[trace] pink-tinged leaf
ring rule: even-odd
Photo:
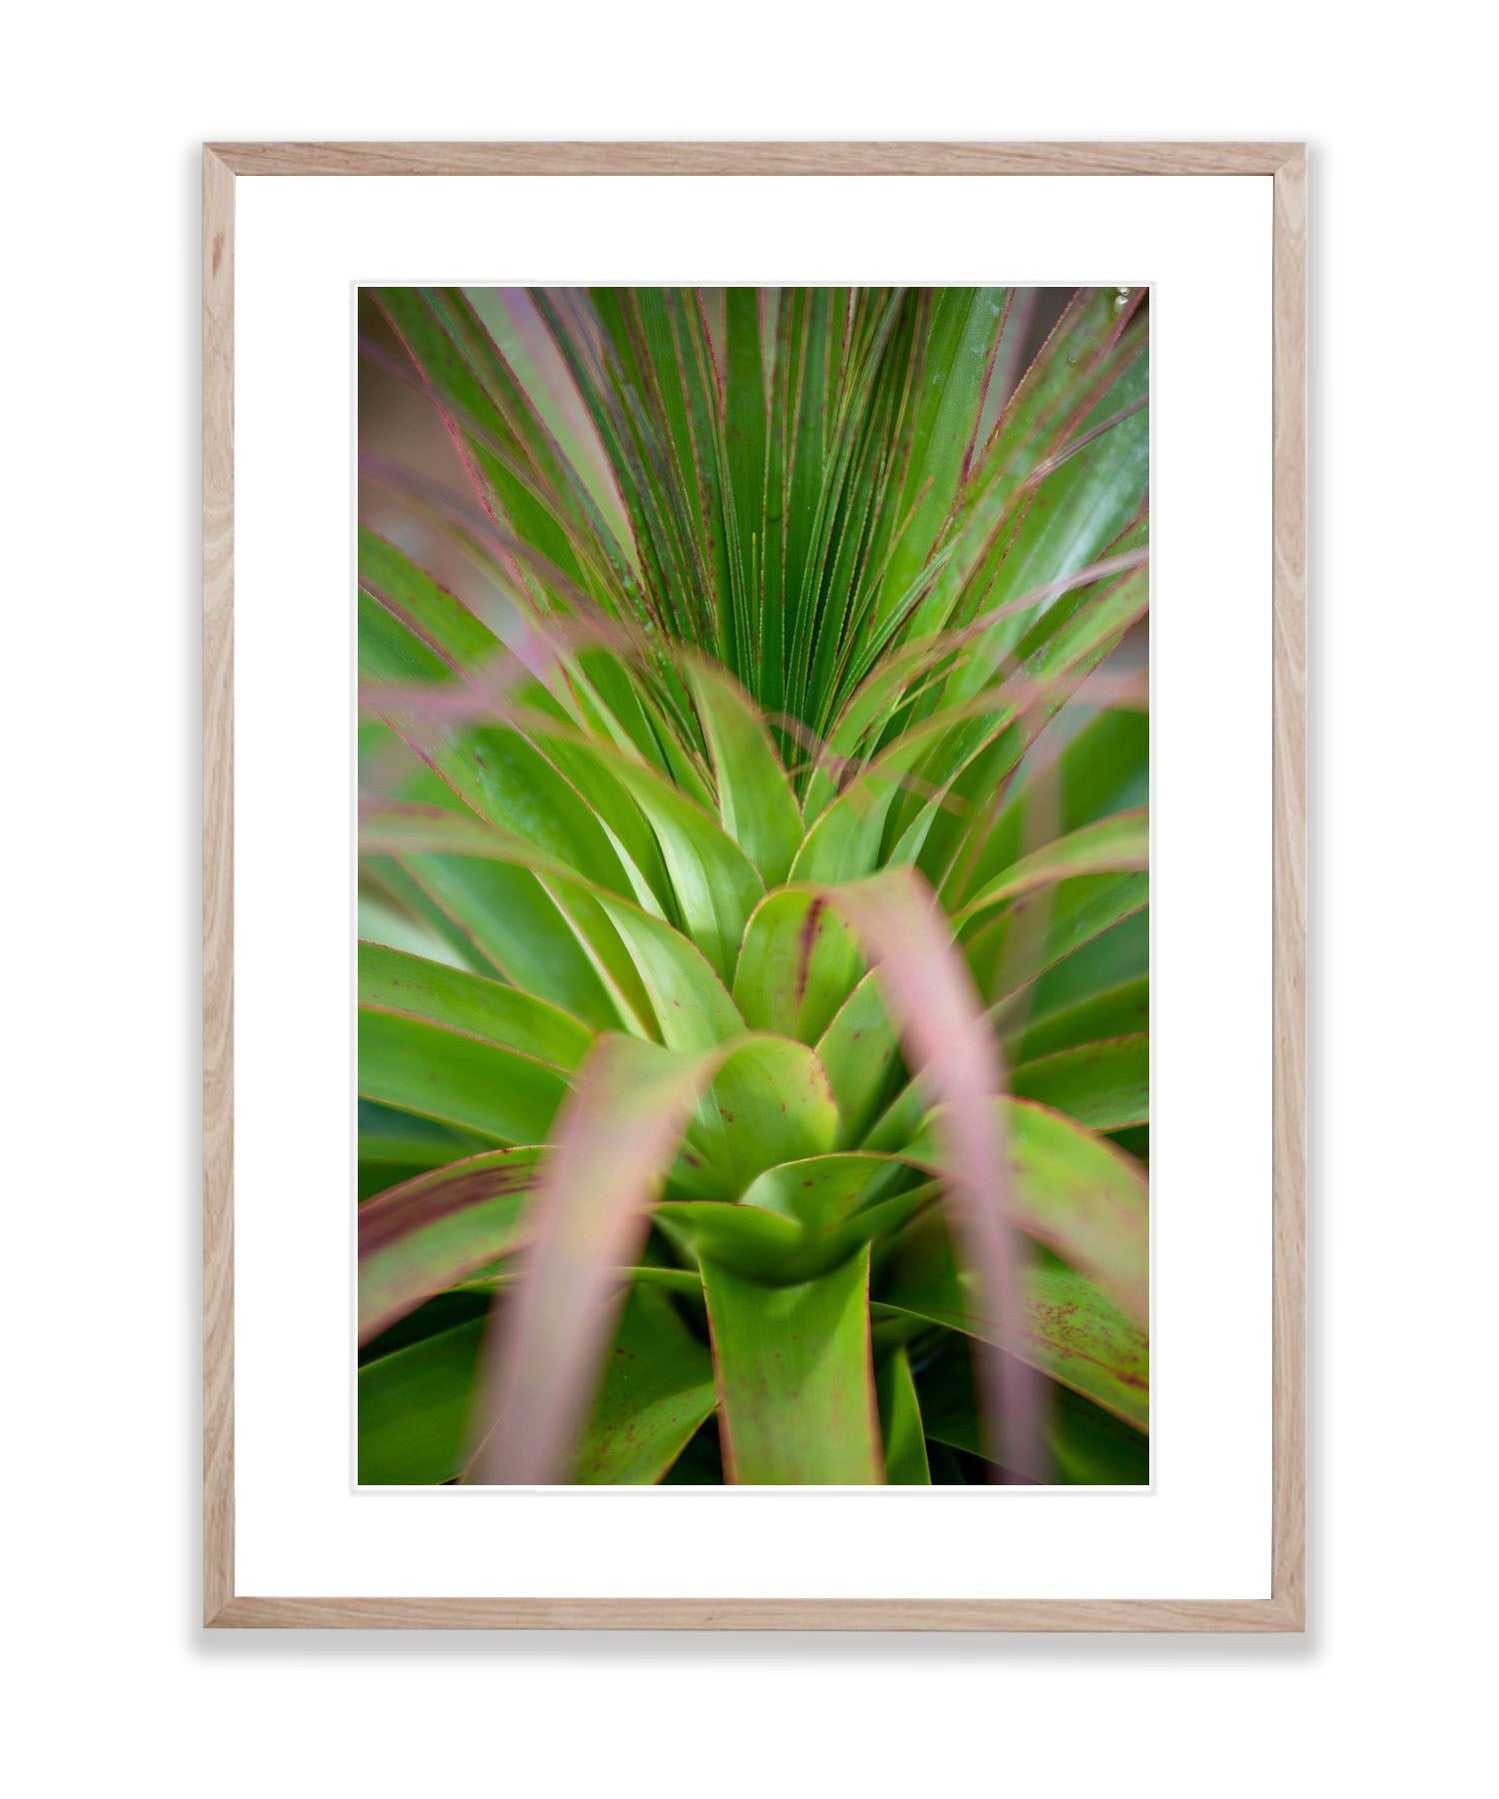
[[[359,1209],[359,1341],[365,1343],[432,1296],[519,1248],[526,1197],[536,1181],[536,1148],[489,1151],[425,1173],[371,1198]]]
[[[1014,1224],[1098,1283],[1136,1326],[1147,1327],[1149,1307],[1149,1193],[1144,1171],[1134,1159],[1068,1116],[1025,1098],[991,1101],[1008,1142],[1011,1180],[1008,1199]],[[943,1140],[939,1113],[925,1119],[898,1154],[920,1167],[937,1168]]]
[[[405,683],[378,680],[361,682],[360,709],[387,721],[404,736],[422,727],[450,732],[468,724],[488,724],[500,719],[513,719],[522,712],[522,699],[539,697],[527,687],[536,682],[547,688],[560,679],[570,657],[590,647],[611,647],[615,639],[588,621],[548,621],[545,626],[522,615],[511,629],[511,641],[458,671],[455,679],[447,682]]]
[[[617,1304],[615,1269],[636,1260],[663,1170],[670,1164],[695,1099],[719,1058],[684,1056],[619,1035],[602,1038],[581,1067],[574,1091],[559,1114],[527,1221],[532,1243],[523,1277],[487,1341],[481,1437],[467,1478],[482,1484],[542,1484],[563,1479],[592,1398],[602,1354],[612,1332]]]
[[[1148,565],[1150,553],[1148,548],[1140,548],[1101,558],[1074,571],[1041,584],[983,614],[969,625],[944,633],[936,645],[944,649],[970,643],[981,637],[989,628],[1005,619],[1026,613],[1084,587],[1094,585],[1119,575],[1131,573]]]
[[[921,1220],[901,1246],[871,1315],[879,1321],[903,1314],[939,1324],[988,1343],[991,1348],[1090,1399],[1141,1432],[1149,1430],[1150,1398],[1149,1342],[1146,1330],[1113,1304],[1105,1292],[1073,1268],[1037,1263],[1025,1273],[1026,1308],[1019,1322],[998,1332],[973,1299],[973,1280],[958,1271],[938,1219]]]
[[[569,865],[513,833],[497,828],[465,810],[461,812],[435,805],[370,799],[360,803],[360,848],[365,855],[404,857],[416,855],[455,855],[504,861],[542,873],[566,875],[575,872]]]
[[[865,881],[829,890],[828,897],[861,939],[900,1030],[907,1061],[939,1110],[934,1126],[949,1219],[975,1287],[978,1306],[998,1331],[1023,1317],[1025,1242],[1012,1223],[1011,1172],[1001,1110],[993,1102],[1004,1090],[999,1046],[947,924],[928,885],[913,868],[890,868]],[[1041,1392],[1034,1371],[979,1339],[976,1371],[997,1461],[1036,1480],[1047,1472],[1041,1424]]]
[[[985,886],[956,916],[960,923],[979,916],[1001,903],[1048,886],[1087,875],[1144,871],[1149,869],[1149,824],[1147,808],[1137,808],[1106,817],[1072,832],[1023,857]]]

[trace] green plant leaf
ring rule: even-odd
[[[867,1200],[888,1190],[890,1177],[910,1174],[903,1163],[889,1156],[839,1152],[785,1163],[764,1171],[743,1195],[743,1206],[756,1207],[787,1217],[813,1232],[825,1232],[853,1217]],[[917,1177],[912,1173],[904,1185],[914,1185]]]
[[[1150,959],[1150,922],[1147,907],[1133,903],[1141,897],[1137,887],[1125,892],[1105,889],[1106,877],[1089,893],[1087,880],[1080,882],[1080,912],[1095,914],[1082,920],[1086,933],[1080,943],[1055,960],[1032,984],[1020,989],[992,1009],[1001,1032],[1012,1036],[1027,1029],[1031,1022],[1045,1026],[1062,1011],[1097,1001],[1113,990],[1131,981],[1148,980]],[[1122,900],[1125,915],[1094,934],[1097,910]],[[1121,885],[1138,882],[1138,876],[1118,877]],[[1065,888],[1058,895],[1065,901]]]
[[[1108,1131],[1149,1121],[1149,1038],[1144,1033],[1127,1037],[1081,1044],[1016,1065],[1010,1075],[1011,1092],[1067,1114],[1092,1129]]]
[[[521,1246],[526,1199],[536,1183],[537,1148],[529,1147],[483,1153],[422,1174],[371,1199],[359,1211],[359,1339],[365,1343],[424,1301]]]
[[[1000,444],[976,476],[952,555],[916,618],[915,629],[933,629],[960,609],[969,616],[999,609],[1022,594],[1097,560],[1131,524],[1143,503],[1148,479],[1149,421],[1143,406],[1148,381],[1147,360],[1140,339],[1117,355],[1106,346],[1117,330],[1111,321],[1099,320],[1099,353],[1092,366],[1102,379],[1089,386],[1089,371],[1080,383],[1069,369],[1069,391],[1052,413],[1052,431],[1033,435],[1025,450],[1043,453],[1021,477],[1022,462],[1008,454],[1016,439]],[[956,684],[953,697],[976,690],[1003,656],[1021,640],[1029,622],[1024,614],[1001,619],[986,635],[969,673]]]
[[[1015,652],[1019,660],[987,686],[966,682],[962,695],[922,725],[918,739],[925,749],[885,830],[892,860],[912,860],[945,891],[951,870],[964,866],[971,839],[981,836],[997,795],[1004,800],[1009,782],[1033,743],[1066,706],[1086,704],[1086,680],[1148,609],[1148,576],[1132,560],[1130,573],[1081,586],[1044,614]],[[958,670],[971,666],[972,655],[957,659]]]
[[[576,926],[533,866],[470,855],[410,855],[406,864],[414,878],[457,923],[485,958],[509,980],[597,1029],[618,1028],[634,1021],[630,1005],[606,985]]]
[[[569,1070],[577,1066],[595,1034],[575,1017],[525,991],[381,946],[363,942],[359,946],[359,1003],[386,1012],[402,1014],[504,1047]]]
[[[632,1261],[645,1236],[655,1185],[673,1153],[693,1100],[711,1068],[711,1059],[685,1057],[626,1037],[602,1037],[585,1062],[558,1124],[530,1212],[533,1240],[517,1292],[503,1309],[488,1357],[473,1478],[484,1484],[531,1484],[555,1480],[568,1466],[599,1375],[600,1353],[614,1324],[608,1302],[614,1267]]]
[[[664,1291],[637,1284],[631,1289],[605,1370],[600,1393],[573,1467],[573,1479],[581,1484],[653,1484],[660,1480],[717,1403],[709,1351],[685,1328]]]
[[[1000,588],[996,574],[1005,572],[1030,511],[1042,512],[1027,542],[1043,532],[1051,512],[1059,514],[1057,551],[1087,531],[1107,541],[1109,519],[1093,517],[1085,495],[1074,494],[1071,481],[1048,483],[1047,505],[1037,507],[1038,487],[1068,441],[1082,436],[1085,419],[1099,422],[1122,404],[1105,400],[1134,355],[1116,350],[1127,321],[1117,316],[1106,290],[1083,290],[1073,300],[1002,413],[960,497],[949,556],[915,615],[912,628],[919,633],[937,628],[955,614],[975,611],[1038,584],[1018,574]],[[1139,502],[1147,472],[1139,456],[1116,473],[1109,501],[1127,514]],[[1079,522],[1085,531],[1068,530]]]
[[[1020,1362],[1075,1390],[1141,1431],[1149,1426],[1149,1348],[1145,1330],[1125,1316],[1096,1285],[1081,1274],[1056,1262],[1034,1262],[1026,1271],[1024,1307],[1020,1324],[999,1328],[980,1314],[973,1304],[974,1281],[956,1266],[949,1241],[939,1219],[930,1216],[917,1219],[908,1229],[880,1288],[874,1316],[902,1313],[953,1329],[1004,1352],[1003,1360]],[[991,1458],[1010,1468],[1002,1438]]]
[[[1149,1023],[1149,976],[1140,976],[1094,993],[1071,1004],[1060,1007],[1025,1024],[1006,1045],[1014,1064],[1041,1058],[1083,1044],[1147,1032]]]
[[[712,752],[723,826],[756,866],[768,890],[784,881],[803,836],[802,817],[790,784],[761,717],[742,690],[711,665],[696,657],[688,665],[687,674]]]
[[[829,1296],[860,1262],[875,1272],[874,1413],[868,1295],[823,1309],[818,1327],[850,1370],[823,1455],[868,1436],[860,1480],[1105,1479],[1139,1463],[1147,1400],[1148,1199],[1142,1167],[1094,1129],[1148,1154],[1148,723],[1135,627],[1148,608],[1148,329],[1141,292],[1080,289],[1034,354],[1034,292],[974,288],[465,290],[389,289],[362,303],[366,365],[434,406],[468,483],[361,455],[362,490],[380,527],[360,539],[361,1032],[361,1293],[372,1398],[360,1454],[388,1480],[762,1480],[720,1449],[703,1363],[704,1275],[746,1288],[743,1321],[779,1317],[804,1288]],[[972,1354],[966,1397],[947,1408],[933,1369]],[[382,1391],[427,1410],[416,1429],[381,1420]],[[747,1337],[743,1369],[777,1350],[775,1332]],[[788,1430],[782,1395],[745,1429]]]
[[[358,1084],[362,1097],[475,1131],[503,1144],[531,1144],[544,1141],[567,1085],[565,1072],[551,1064],[418,1019],[361,1006],[359,1017]]]
[[[446,919],[440,925],[419,916],[394,899],[388,888],[381,890],[374,886],[374,869],[383,860],[370,857],[362,869],[357,908],[357,932],[360,939],[473,973],[480,964],[468,944],[454,944]],[[493,973],[492,966],[484,964],[484,972]],[[385,873],[394,865],[384,862]]]
[[[826,1150],[836,1131],[836,1111],[813,1051],[783,1039],[745,1037],[693,1057],[624,1037],[605,1036],[589,1052],[556,1127],[526,1219],[531,1238],[514,1298],[504,1309],[490,1360],[474,1478],[490,1484],[543,1483],[565,1468],[599,1370],[599,1352],[611,1320],[606,1302],[618,1267],[631,1262],[644,1236],[657,1185],[672,1161],[694,1102],[700,1105],[694,1128],[715,1156],[714,1173],[737,1191],[769,1160]]]
[[[680,1324],[663,1294],[635,1286],[626,1301],[595,1403],[570,1472],[578,1484],[651,1484],[660,1480],[717,1403],[708,1351]],[[359,1477],[361,1484],[436,1484],[460,1476],[471,1444],[471,1419],[476,1402],[485,1324],[479,1318],[365,1364],[359,1375]]]
[[[877,1484],[883,1477],[869,1333],[867,1250],[825,1274],[798,1286],[768,1287],[706,1260],[702,1267],[720,1401],[720,1431],[731,1479],[740,1484]]]
[[[1089,824],[1020,859],[987,884],[955,915],[960,923],[984,916],[992,907],[1062,881],[1083,876],[1147,870],[1149,865],[1149,823],[1143,808]]]
[[[403,1167],[406,1173],[436,1166],[488,1148],[481,1136],[361,1098],[358,1103],[358,1150],[359,1160]]]
[[[705,1050],[743,1032],[746,1023],[704,953],[689,939],[638,909],[600,893],[593,896],[619,935],[652,1007],[661,1039],[670,1049]]]
[[[602,568],[623,562],[623,554],[588,486],[575,471],[577,465],[560,450],[516,370],[486,326],[501,323],[505,311],[490,309],[486,320],[467,294],[453,289],[379,289],[379,303],[455,434],[461,433],[471,474],[487,488],[490,514],[506,517],[531,545],[574,578],[586,581],[590,564]],[[572,421],[551,407],[550,417],[586,465],[587,449]]]
[[[831,1151],[838,1137],[838,1114],[827,1077],[813,1049],[777,1035],[757,1035],[741,1038],[725,1058],[697,1107],[687,1142],[702,1155],[708,1166],[701,1173],[696,1189],[705,1198],[736,1199],[764,1169]]]
[[[660,907],[646,876],[628,855],[618,836],[607,827],[595,805],[530,738],[518,730],[496,726],[475,726],[452,730],[391,714],[391,723],[443,774],[463,800],[484,820],[522,839],[597,886],[649,906]]]
[[[889,1008],[899,1023],[908,1064],[940,1107],[933,1166],[943,1179],[943,1203],[960,1243],[991,1331],[1021,1315],[1025,1247],[1011,1223],[1010,1167],[1004,1140],[1004,1116],[994,1099],[1001,1089],[998,1047],[932,893],[914,870],[902,868],[829,891],[831,900],[854,927],[879,975]],[[986,1418],[1013,1466],[1039,1476],[1045,1467],[1032,1378],[1016,1357],[989,1357],[983,1368]]]
[[[1005,320],[1008,291],[1000,288],[943,288],[932,294],[932,317],[918,394],[901,513],[915,509],[885,576],[881,609],[886,616],[908,591],[929,558],[956,499],[979,424],[993,362]]]
[[[764,897],[748,921],[734,976],[733,996],[749,1027],[775,1032],[809,1044],[816,1043],[865,970],[855,942],[822,893],[813,888],[782,888]]]
[[[672,1200],[657,1207],[655,1221],[691,1260],[710,1259],[749,1278],[772,1285],[795,1284],[816,1277],[904,1222],[935,1190],[920,1173],[894,1157],[831,1155],[792,1161],[767,1169],[753,1180],[738,1204]]]
[[[1096,1279],[1131,1318],[1143,1325],[1148,1317],[1149,1229],[1148,1186],[1137,1163],[1071,1119],[1027,1100],[994,1100],[989,1103],[1004,1115],[1012,1172],[1008,1201],[1012,1217],[1028,1234]],[[942,1167],[940,1112],[929,1119],[900,1153],[922,1166]]]
[[[1077,730],[1057,754],[1054,770],[1037,779],[1049,780],[1056,796],[1056,831],[1063,835],[1101,818],[1140,806],[1148,799],[1149,716],[1122,708],[1104,710]],[[956,909],[1015,864],[1023,854],[1026,813],[1033,796],[1029,782],[1022,782],[988,820],[967,833],[962,853],[940,885],[944,902]]]
[[[821,812],[810,827],[792,866],[790,878],[801,883],[846,881],[870,874],[879,866],[887,819],[909,785],[915,765],[920,762],[940,727],[930,726],[902,737],[886,749],[874,763],[857,774]]]
[[[898,1039],[877,975],[871,972],[859,981],[831,1021],[816,1047],[840,1111],[839,1147],[850,1148],[861,1144],[902,1074]]]
[[[651,915],[576,875],[563,863],[533,851],[524,841],[475,819],[425,808],[384,806],[365,817],[363,841],[401,855],[508,975],[530,950],[534,970],[527,983],[568,994],[577,1016],[609,1027],[619,1025],[645,1038],[655,1034],[656,1023],[641,970],[621,939],[620,923]],[[663,923],[650,939],[686,953],[692,949]]]
[[[809,1254],[807,1233],[792,1220],[760,1209],[721,1201],[669,1200],[657,1206],[653,1222],[696,1268],[707,1258],[751,1280],[768,1285],[789,1285],[806,1279],[842,1257]]]
[[[657,844],[596,743],[569,735],[565,711],[514,656],[504,665],[497,645],[494,661],[470,672],[474,687],[433,685],[416,652],[428,653],[413,634],[404,650],[391,646],[406,626],[388,616],[379,627],[362,630],[373,643],[387,646],[375,667],[381,679],[414,682],[418,685],[367,688],[362,699],[479,818],[609,891],[619,892],[660,913],[667,880]],[[465,666],[457,645],[443,644],[453,668]],[[464,701],[456,710],[452,694]]]
[[[427,646],[442,673],[481,662],[502,647],[494,632],[399,548],[370,527],[361,524],[358,543],[360,586],[384,614],[406,627],[400,637],[392,633],[384,640],[393,645],[403,640],[409,648],[411,638]],[[367,678],[393,681],[403,678],[397,666],[377,661],[362,663],[361,672]],[[361,631],[361,652],[370,646]]]
[[[1149,1437],[1068,1387],[1049,1381],[1045,1411],[1047,1440],[1058,1479],[1070,1485],[1144,1485],[1149,1483]],[[950,1337],[938,1353],[926,1359],[916,1380],[923,1428],[934,1444],[953,1446],[975,1455],[984,1454],[968,1345],[958,1337]]]
[[[729,982],[746,920],[763,893],[763,882],[753,863],[714,819],[652,770],[593,744],[590,751],[601,760],[607,755],[610,767],[649,820],[659,840],[685,930],[724,981]]]
[[[475,1319],[366,1363],[358,1374],[358,1480],[362,1485],[440,1484],[453,1479],[461,1469],[484,1324]]]
[[[964,953],[982,992],[989,995],[1002,1028],[1008,1019],[1002,1003],[1021,993],[1046,972],[1116,926],[1144,911],[1149,902],[1149,875],[1144,872],[1067,877],[1035,894],[1022,896],[987,918],[976,918],[965,936]],[[1112,966],[1102,976],[1110,984],[1121,976]]]
[[[578,931],[543,884],[541,876],[567,872],[524,843],[493,830],[473,816],[425,806],[383,805],[368,810],[360,823],[364,851],[392,858],[413,887],[446,919],[482,965],[598,1029],[620,1028],[632,1016],[605,984]]]
[[[931,1481],[921,1409],[908,1355],[904,1347],[898,1347],[886,1361],[877,1381],[888,1483],[894,1485],[930,1485]]]
[[[452,677],[451,667],[428,644],[414,634],[392,610],[384,606],[369,590],[361,588],[358,598],[359,670],[361,679],[386,683],[448,683]]]

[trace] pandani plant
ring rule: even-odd
[[[457,484],[366,454],[360,541],[359,1458],[364,1483],[1138,1483],[1148,1478],[1148,726],[1140,631],[1147,610],[1148,336],[1145,295],[1131,290],[387,290],[372,292],[366,363],[431,403],[456,453]]]

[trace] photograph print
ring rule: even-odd
[[[1139,1486],[1149,1482],[1149,289],[1145,288],[365,288],[358,293],[357,1194],[357,1433],[359,1485]]]

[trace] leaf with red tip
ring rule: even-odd
[[[633,1261],[645,1235],[650,1207],[711,1064],[710,1058],[684,1056],[628,1038],[608,1035],[591,1052],[557,1121],[530,1214],[533,1241],[521,1283],[504,1308],[488,1343],[479,1436],[470,1480],[490,1484],[542,1484],[564,1475],[590,1401],[612,1325],[613,1268]]]
[[[944,1203],[976,1288],[977,1305],[994,1333],[1022,1316],[1025,1252],[1022,1239],[1013,1226],[1010,1170],[996,1098],[1003,1090],[1000,1051],[947,925],[925,880],[911,868],[899,868],[830,892],[829,897],[862,940],[900,1030],[909,1066],[942,1109],[937,1127],[937,1159],[944,1177]],[[1013,1357],[990,1356],[980,1371],[988,1427],[1004,1446],[1006,1465],[1040,1477],[1045,1465],[1035,1382],[1028,1368]]]

